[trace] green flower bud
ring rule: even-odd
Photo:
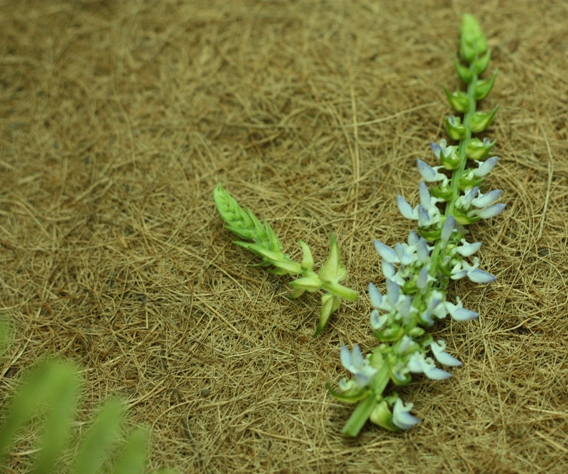
[[[270,263],[279,269],[285,272],[282,274],[287,274],[294,275],[302,273],[301,269],[301,265],[296,262],[290,260],[286,258],[284,258],[278,261],[270,260]]]
[[[478,133],[484,131],[492,122],[498,110],[499,106],[496,106],[492,111],[488,113],[484,112],[477,112],[471,117],[470,124],[470,128],[473,133]]]
[[[475,160],[482,160],[488,157],[490,151],[494,145],[495,145],[496,141],[490,142],[487,138],[482,141],[477,138],[473,138],[467,146],[465,151],[467,158]]]
[[[450,137],[452,139],[457,141],[463,139],[466,135],[466,131],[465,127],[461,123],[460,117],[451,116],[446,119],[445,124],[446,131]]]
[[[409,335],[410,336],[413,338],[417,338],[422,336],[425,332],[425,330],[419,327],[414,327],[414,328],[410,330]]]
[[[419,235],[425,239],[425,240],[433,242],[439,239],[441,234],[441,228],[430,229],[426,229],[422,228],[419,227],[417,231]]]
[[[301,263],[301,267],[306,270],[312,270],[314,265],[314,262],[312,254],[308,246],[303,241],[299,241],[300,246],[301,245],[303,252],[303,258]]]
[[[319,276],[322,281],[338,282],[343,280],[346,276],[346,267],[341,263],[339,251],[337,242],[334,236],[332,234],[331,238],[330,253],[328,258],[322,267],[319,272]]]
[[[457,55],[456,53],[454,56],[454,63],[456,70],[457,73],[460,78],[464,83],[469,84],[473,78],[473,72],[467,67],[461,64]]]
[[[387,401],[383,401],[378,404],[371,413],[370,420],[374,423],[388,430],[393,431],[400,431],[400,429],[393,424],[393,417],[392,413],[388,407]]]
[[[469,179],[463,176],[462,176],[459,181],[459,188],[460,190],[464,190],[468,188],[472,188],[476,186],[478,186],[483,182],[485,178],[484,177],[476,178],[471,178]]]
[[[472,65],[474,70],[477,75],[481,75],[482,73],[486,71],[486,70],[489,65],[491,57],[491,50],[488,50],[485,54],[485,55],[478,59],[474,61]]]
[[[450,200],[453,196],[453,193],[450,186],[442,187],[444,186],[434,186],[430,188],[430,192],[432,196],[436,198],[446,202]]]
[[[462,16],[461,35],[461,46],[462,54],[467,61],[471,62],[478,56],[484,53],[487,49],[487,39],[474,16],[467,14]]]
[[[458,209],[454,209],[453,211],[453,215],[456,221],[457,222],[462,225],[469,225],[476,222],[480,220],[480,217],[476,216],[469,216],[463,213],[459,210]]]
[[[335,391],[329,382],[327,384],[327,388],[331,395],[336,399],[345,403],[354,404],[364,399],[369,395],[369,391],[367,388],[355,387],[347,392],[342,393]]]
[[[238,241],[233,242],[239,246],[246,249],[255,254],[262,257],[267,260],[276,265],[276,263],[289,263],[284,261],[284,255],[280,252],[270,250],[261,244],[244,242]],[[300,274],[300,271],[295,272]]]
[[[394,322],[391,326],[379,332],[373,331],[374,334],[377,339],[382,342],[388,342],[395,341],[401,338],[404,334],[404,328]]]
[[[327,323],[332,313],[337,310],[341,303],[341,298],[327,293],[322,296],[322,305],[318,327],[313,335],[314,338],[321,332]]]
[[[460,163],[460,158],[458,153],[454,150],[451,154],[445,155],[442,151],[440,154],[440,162],[446,169],[450,170],[454,170],[458,168]]]
[[[487,80],[482,80],[477,83],[474,92],[476,100],[481,100],[485,98],[489,94],[493,87],[497,73],[496,70],[491,79]]]
[[[470,106],[470,101],[466,93],[461,91],[450,93],[448,89],[444,86],[444,90],[449,103],[456,111],[461,113],[465,113],[469,110]]]

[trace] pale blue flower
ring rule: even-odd
[[[460,361],[444,351],[446,347],[446,343],[442,340],[438,340],[438,342],[431,342],[430,345],[432,351],[437,361],[444,365],[453,366],[460,366],[461,362]]]
[[[386,279],[395,282],[397,285],[402,286],[405,284],[405,280],[395,269],[393,265],[383,260],[382,263],[382,272]]]
[[[436,142],[431,142],[431,148],[437,158],[440,159],[442,153],[444,157],[449,157],[458,151],[458,146],[446,146],[446,140],[442,139],[439,144],[435,143]],[[454,120],[455,122],[455,117]]]
[[[416,244],[416,252],[418,259],[421,263],[428,263],[430,260],[430,252],[431,248],[427,245],[427,243],[425,239],[421,237]]]
[[[414,416],[409,413],[412,409],[414,405],[410,403],[405,404],[398,398],[394,405],[393,412],[393,424],[399,428],[406,430],[411,428],[415,425],[421,421]]]
[[[382,306],[383,302],[383,297],[379,290],[377,288],[373,283],[369,283],[368,287],[369,295],[371,302],[372,307],[376,309],[378,309]]]
[[[368,360],[364,358],[358,345],[354,346],[352,353],[348,350],[346,346],[342,344],[340,355],[342,365],[350,372],[354,375],[354,379],[359,387],[365,387],[373,379],[377,372],[370,364]]]
[[[500,196],[502,192],[501,190],[493,190],[485,194],[478,193],[478,195],[472,202],[473,206],[480,208],[485,208],[493,204]]]
[[[468,257],[472,255],[477,252],[480,248],[482,244],[481,242],[469,243],[464,239],[461,240],[462,245],[455,248],[455,251],[461,255],[465,257]]]
[[[433,360],[430,358],[425,358],[421,352],[416,352],[410,356],[407,363],[407,367],[411,373],[423,373],[429,378],[433,380],[443,380],[451,377],[451,374],[439,368],[435,367]]]
[[[399,195],[397,199],[398,206],[401,213],[405,218],[418,221],[420,227],[426,227],[435,224],[440,221],[440,212],[437,206],[435,204],[439,200],[431,197],[425,184],[421,180],[420,193],[421,203],[413,209],[407,201],[403,197]]]
[[[386,314],[380,315],[379,311],[376,309],[371,312],[370,322],[372,329],[376,331],[380,331],[384,329],[387,325],[391,318],[391,314]]]
[[[377,251],[383,260],[389,263],[399,263],[398,257],[396,252],[390,247],[377,240],[374,240],[374,245]]]
[[[434,281],[435,279],[429,275],[429,265],[427,265],[422,268],[419,273],[416,282],[417,287],[424,293],[424,290],[426,290],[430,281]]]
[[[421,175],[425,181],[430,182],[442,181],[441,186],[445,188],[448,184],[448,177],[442,173],[441,174],[438,170],[444,167],[439,166],[437,167],[432,167],[423,161],[417,158],[417,166],[419,171]]]
[[[482,218],[483,219],[488,219],[496,216],[502,212],[506,208],[506,204],[502,203],[498,203],[488,207],[478,212],[478,216]]]
[[[464,321],[473,319],[478,317],[480,315],[473,311],[464,308],[461,300],[458,296],[456,299],[457,305],[447,301],[444,303],[447,311],[454,320],[459,321]]]
[[[403,216],[408,219],[414,220],[418,220],[418,210],[412,208],[408,202],[399,194],[397,197],[397,203],[400,211]]]
[[[485,177],[493,169],[496,164],[498,160],[498,156],[494,156],[484,161],[475,161],[478,165],[478,170],[472,170],[474,175],[477,177]]]
[[[464,195],[459,197],[456,202],[456,207],[462,208],[466,211],[470,209],[473,201],[477,196],[480,188],[476,187],[468,189],[465,191]]]
[[[441,233],[441,239],[445,244],[450,238],[452,233],[453,233],[455,226],[455,219],[453,215],[450,215],[446,220],[444,223]]]
[[[465,261],[460,261],[456,263],[451,272],[452,274],[450,278],[454,280],[462,279],[465,275],[472,281],[476,283],[488,283],[494,281],[496,277],[487,272],[478,269],[479,263],[479,259],[475,256],[473,260],[474,261],[473,265]]]

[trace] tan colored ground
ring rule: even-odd
[[[59,354],[81,362],[87,383],[81,420],[89,420],[94,407],[112,393],[129,397],[131,421],[152,427],[151,468],[174,466],[182,472],[493,473],[568,473],[568,250],[568,5],[565,1],[493,0],[471,7],[464,1],[171,1],[84,1],[2,1],[0,15],[0,304],[15,322],[18,334],[2,369],[1,396],[15,388],[18,374],[42,355]],[[499,277],[489,287],[460,282],[452,290],[482,316],[474,322],[441,324],[434,329],[464,363],[447,382],[432,382],[420,377],[400,392],[423,422],[407,433],[393,434],[369,425],[355,441],[339,434],[352,409],[330,398],[324,384],[346,375],[339,362],[340,343],[372,348],[368,298],[343,306],[321,337],[313,340],[320,297],[310,294],[295,302],[287,299],[286,277],[275,277],[251,265],[259,261],[235,246],[214,210],[211,191],[219,181],[241,202],[269,221],[291,254],[299,257],[298,239],[306,240],[320,264],[327,253],[330,232],[336,233],[349,274],[346,284],[364,292],[369,281],[384,285],[372,238],[392,244],[405,239],[412,224],[398,216],[395,199],[397,192],[414,202],[418,190],[417,156],[434,164],[428,142],[444,138],[442,121],[449,112],[442,86],[459,87],[452,64],[462,12],[474,12],[488,36],[499,80],[483,107],[502,106],[489,136],[497,138],[500,162],[486,183],[502,191],[509,208],[499,217],[472,228],[474,238],[485,242],[480,253],[484,268]],[[14,469],[25,469],[26,455],[12,458]]]

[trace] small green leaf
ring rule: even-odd
[[[301,264],[302,268],[303,268],[310,271],[313,270],[314,262],[312,254],[308,246],[304,242],[300,240],[299,243],[302,248],[303,252],[303,258]]]
[[[295,288],[300,288],[306,291],[313,292],[317,291],[322,287],[322,283],[318,276],[314,274],[314,275],[307,277],[303,277],[293,281],[289,284]]]
[[[338,392],[334,390],[329,382],[327,382],[327,388],[330,393],[336,400],[351,404],[354,404],[364,399],[368,396],[369,392],[367,388],[362,387],[357,391],[348,393],[344,393]]]
[[[327,293],[322,296],[322,305],[321,309],[319,322],[313,337],[317,337],[325,327],[334,309],[335,303],[335,297],[328,293]]]
[[[94,423],[87,432],[75,459],[73,473],[78,474],[94,474],[98,472],[104,461],[112,444],[120,438],[120,425],[125,413],[125,407],[123,401],[116,399],[111,399],[101,408]]]
[[[119,458],[113,471],[113,474],[144,474],[145,470],[145,466],[148,450],[148,433],[145,429],[139,428],[132,432],[129,437],[126,444]]]

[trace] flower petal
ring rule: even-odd
[[[488,283],[492,282],[496,280],[495,276],[489,273],[479,269],[475,269],[475,270],[467,272],[467,276],[472,282],[479,283]]]
[[[502,192],[501,190],[493,190],[481,196],[474,199],[473,204],[476,207],[480,208],[484,208],[493,204],[500,196]]]
[[[482,210],[478,213],[479,217],[480,217],[484,219],[488,219],[496,216],[502,212],[505,208],[506,204],[502,203],[498,203],[488,207]]]
[[[428,182],[432,182],[436,180],[437,173],[435,169],[431,167],[423,161],[419,159],[417,159],[417,165],[419,172],[424,179],[424,180]]]
[[[369,283],[368,289],[372,307],[377,309],[381,306],[383,302],[383,298],[381,293],[373,283]]]
[[[399,260],[395,251],[390,247],[377,240],[374,240],[374,245],[377,251],[382,258],[389,263],[398,263]]]
[[[431,221],[430,217],[425,207],[421,204],[418,207],[418,222],[420,227],[426,227],[430,225]]]
[[[490,158],[489,158],[483,162],[479,162],[477,163],[481,163],[478,169],[474,171],[474,174],[479,177],[484,177],[493,169],[496,164],[498,160],[498,156],[494,156]]]
[[[443,242],[447,242],[450,238],[455,226],[455,219],[453,215],[450,215],[446,220],[442,229],[441,234],[441,238]]]
[[[419,194],[421,203],[423,207],[427,210],[429,210],[433,204],[432,201],[430,193],[426,184],[422,181],[420,181],[419,186]]]
[[[439,340],[438,343],[432,342],[430,344],[434,356],[441,364],[451,366],[459,366],[463,364],[460,361],[444,351],[446,347],[444,340]]]
[[[466,239],[462,239],[463,246],[456,247],[456,251],[463,256],[468,257],[472,255],[477,252],[480,248],[482,244],[481,242],[477,242],[469,244],[464,240]]]
[[[344,368],[346,368],[348,371],[352,364],[352,362],[351,353],[345,345],[341,346],[340,356],[341,362]]]
[[[410,205],[402,196],[398,195],[397,198],[397,203],[400,211],[404,218],[415,220],[417,219],[417,215]]]

